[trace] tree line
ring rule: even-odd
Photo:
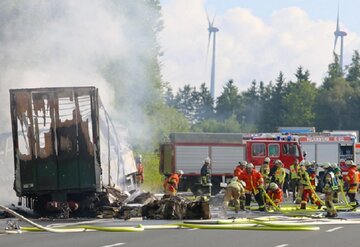
[[[280,126],[315,126],[317,131],[328,130],[359,130],[360,113],[358,109],[360,101],[360,57],[358,51],[354,51],[351,63],[342,70],[339,64],[339,57],[334,53],[334,60],[329,66],[321,85],[317,86],[311,79],[309,71],[299,66],[295,73],[295,81],[287,80],[281,71],[274,82],[270,81],[266,84],[262,81],[258,82],[254,79],[247,90],[240,92],[235,82],[231,78],[224,86],[220,96],[215,99],[212,98],[209,90],[204,83],[198,89],[188,84],[174,93],[169,83],[163,84],[163,96],[165,104],[174,109],[186,118],[189,131],[202,132],[274,132]]]

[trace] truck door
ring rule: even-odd
[[[209,146],[205,145],[204,146],[192,145],[176,145],[175,148],[175,156],[176,170],[180,169],[184,171],[185,174],[199,174],[202,165],[204,160],[204,158],[209,157],[211,158]]]
[[[316,146],[316,159],[317,163],[329,162],[331,163],[335,162],[338,163],[339,161],[339,144],[337,143],[318,143]]]
[[[165,144],[161,144],[160,147],[160,165],[159,170],[161,174],[169,174],[173,172],[173,145],[169,143]]]
[[[243,146],[238,145],[236,146],[212,146],[211,148],[212,166],[212,173],[215,174],[228,174],[232,175],[235,167],[239,161],[243,161],[245,157],[244,156],[244,151],[245,147]]]
[[[290,165],[294,163],[295,159],[300,159],[301,155],[299,148],[300,147],[296,144],[298,143],[290,142],[283,142],[285,143],[281,143],[281,155],[280,159],[284,164],[286,169],[289,169]]]
[[[316,162],[316,144],[314,143],[302,143],[301,145],[303,153],[304,152],[306,152],[306,155],[305,159],[310,162],[315,160]]]
[[[264,160],[267,155],[266,150],[266,144],[262,142],[253,142],[249,141],[246,143],[247,147],[247,161],[252,163],[255,165],[253,166],[258,166],[262,164]]]

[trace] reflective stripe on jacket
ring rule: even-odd
[[[300,177],[298,174],[299,170],[299,166],[298,164],[295,168],[295,164],[294,164],[290,166],[290,179],[299,179]]]

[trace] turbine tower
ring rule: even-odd
[[[341,72],[343,69],[343,44],[344,36],[348,35],[347,34],[346,32],[340,30],[339,23],[339,7],[338,5],[337,22],[336,31],[334,33],[335,37],[334,48],[334,52],[336,47],[338,37],[340,37],[340,64]]]
[[[213,41],[212,56],[211,71],[210,86],[210,90],[212,98],[215,100],[215,60],[216,42],[216,34],[219,30],[219,29],[213,26],[215,18],[215,15],[212,21],[211,23],[210,20],[208,16],[207,15],[208,25],[209,38],[208,41],[208,50],[211,39],[211,35],[213,35]]]

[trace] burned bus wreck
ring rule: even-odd
[[[25,199],[26,206],[39,212],[62,209],[70,212],[78,210],[85,210],[93,204],[90,202],[106,191],[105,186],[126,186],[126,181],[132,181],[131,176],[136,173],[136,169],[131,150],[125,153],[130,163],[126,169],[120,166],[124,164],[123,156],[118,156],[110,161],[111,146],[120,146],[116,144],[112,144],[108,141],[105,149],[107,149],[106,162],[102,162],[100,144],[99,107],[99,101],[98,90],[94,87],[66,87],[58,88],[10,89],[10,103],[15,170],[14,190],[19,198]],[[109,125],[107,131],[109,136]]]

